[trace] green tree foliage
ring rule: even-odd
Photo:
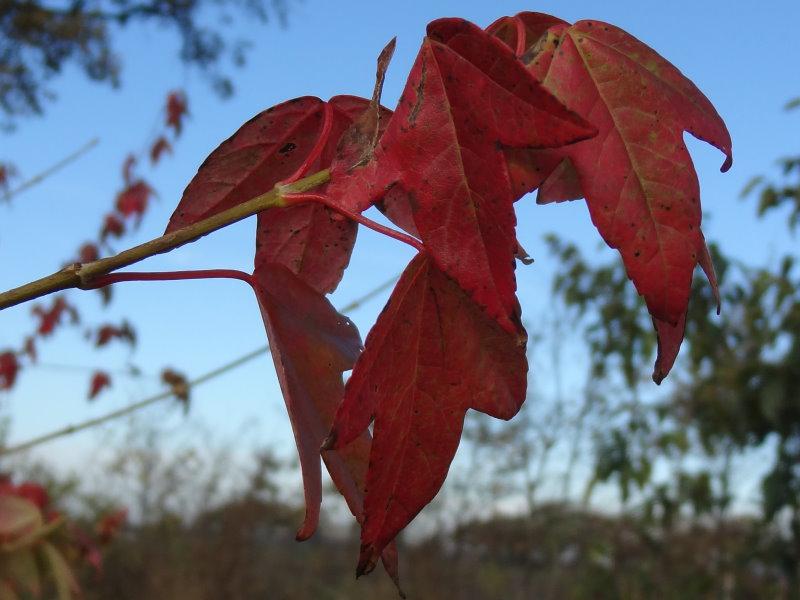
[[[642,302],[628,285],[621,264],[593,264],[573,245],[552,236],[547,241],[563,266],[554,283],[554,291],[575,313],[588,344],[592,383],[620,387],[633,401],[619,401],[610,416],[609,427],[596,435],[594,476],[589,489],[598,481],[615,481],[624,502],[636,488],[645,515],[671,527],[688,515],[720,515],[731,509],[731,501],[743,480],[732,472],[732,460],[758,451],[760,457],[772,453],[772,461],[762,471],[760,500],[762,524],[779,532],[775,539],[785,575],[793,590],[800,592],[800,418],[800,271],[797,253],[788,253],[767,266],[751,266],[723,255],[713,243],[711,249],[719,280],[723,311],[717,318],[709,318],[716,304],[707,283],[696,277],[686,328],[686,346],[679,362],[679,378],[664,397],[654,401],[640,402],[640,385],[655,349],[655,340]],[[748,185],[745,195],[759,189],[758,214],[785,209],[788,229],[793,232],[800,218],[800,156],[781,160],[783,177],[776,182],[759,177]],[[652,466],[657,461],[671,466],[669,479],[656,481]],[[685,469],[687,455],[700,459],[701,468]]]
[[[758,198],[758,214],[762,215],[779,207],[788,207],[788,226],[793,232],[800,223],[800,156],[784,157],[779,161],[783,176],[783,181],[779,182],[768,181],[762,176],[756,176],[749,182],[742,192],[743,197],[757,192]],[[800,96],[787,103],[786,110],[794,110],[800,108]]]

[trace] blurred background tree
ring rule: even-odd
[[[216,91],[223,96],[231,95],[233,85],[225,70],[232,64],[240,66],[244,63],[249,42],[235,37],[229,26],[237,16],[265,21],[272,17],[284,25],[287,15],[287,0],[236,0],[228,2],[204,0],[72,0],[62,3],[41,2],[36,0],[0,0],[0,107],[5,117],[3,123],[8,127],[21,115],[42,113],[48,99],[53,97],[49,81],[70,66],[78,66],[89,80],[118,86],[121,81],[122,61],[114,46],[114,35],[123,28],[152,24],[179,33],[180,41],[179,59],[186,64],[195,66],[206,75]]]
[[[563,266],[554,283],[554,293],[574,312],[589,346],[592,387],[605,390],[606,401],[592,404],[592,410],[604,414],[604,426],[594,433],[594,469],[587,492],[598,482],[615,481],[624,504],[634,493],[640,518],[671,533],[694,523],[716,523],[716,563],[729,582],[717,581],[713,589],[728,589],[728,597],[748,597],[735,582],[743,570],[750,571],[759,566],[779,571],[779,597],[800,597],[800,276],[797,252],[775,257],[769,266],[752,266],[725,256],[715,244],[711,248],[720,284],[723,312],[713,319],[715,301],[707,284],[697,278],[687,322],[686,339],[674,387],[663,397],[642,402],[643,374],[653,358],[655,339],[641,302],[617,263],[593,267],[575,246],[550,235],[548,243]],[[758,191],[757,215],[779,211],[791,233],[796,227],[800,213],[800,157],[780,159],[782,178],[756,177],[743,192],[744,197]],[[759,516],[750,522],[754,545],[748,550],[737,545],[742,507],[733,504],[751,474],[754,457],[761,473],[758,498]],[[624,400],[609,403],[611,396]]]

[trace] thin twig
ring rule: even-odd
[[[28,179],[12,190],[2,196],[3,200],[9,200],[30,188],[38,184],[45,179],[82,156],[95,147],[99,142],[99,138],[93,138],[77,150],[65,157],[36,175]]]
[[[91,373],[101,371],[108,373],[109,375],[134,379],[158,379],[160,375],[149,373],[143,373],[138,371],[134,368],[129,368],[107,369],[103,367],[86,365],[63,363],[40,362],[29,363],[26,368],[35,370],[62,371],[81,373]]]
[[[0,448],[0,458],[27,450],[38,445],[97,426],[130,414],[172,397],[175,393],[170,389],[101,416],[61,428],[7,448]],[[187,386],[190,389],[226,373],[270,351],[268,346],[263,346],[231,361],[188,382]],[[342,308],[341,312],[348,313],[358,308],[393,285],[397,280],[399,276],[395,276]]]
[[[146,258],[172,250],[212,232],[269,208],[285,205],[283,195],[289,193],[302,193],[325,183],[330,179],[330,172],[326,169],[287,185],[281,186],[217,214],[114,255],[84,264],[76,263],[48,276],[0,294],[0,310],[58,291],[73,288],[91,288],[93,279],[138,262]]]

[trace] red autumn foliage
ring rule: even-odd
[[[103,325],[98,328],[95,335],[95,346],[102,347],[114,340],[119,340],[127,343],[133,347],[136,342],[136,335],[134,330],[128,321],[123,321],[119,326],[108,324]]]
[[[88,399],[91,400],[95,399],[103,390],[111,386],[111,377],[105,372],[101,371],[97,371],[91,376],[88,395]]]
[[[106,514],[96,523],[94,534],[87,532],[76,524],[68,520],[62,512],[53,507],[47,489],[30,480],[15,485],[8,477],[0,476],[0,540],[4,543],[2,568],[0,572],[0,590],[9,598],[26,597],[41,597],[44,579],[54,580],[59,597],[68,598],[81,597],[80,591],[70,558],[78,557],[99,571],[102,564],[101,548],[111,541],[125,520],[127,512],[123,509]],[[16,590],[23,595],[9,594]]]
[[[263,263],[255,271],[255,289],[265,323],[273,357],[297,444],[304,484],[306,507],[305,519],[296,536],[298,540],[308,539],[315,531],[318,523],[322,491],[320,460],[324,461],[333,481],[357,519],[361,519],[371,441],[368,431],[360,431],[350,439],[351,443],[344,449],[320,451],[320,447],[333,422],[333,416],[344,389],[342,373],[352,368],[361,353],[361,340],[356,328],[347,318],[340,315],[324,297],[283,265]],[[392,548],[382,554],[385,568],[398,585],[396,552]],[[381,556],[382,547],[375,555]]]
[[[172,152],[172,147],[168,140],[162,135],[153,143],[150,149],[150,155],[151,163],[155,165],[158,163],[161,157],[165,152],[170,153]]]
[[[94,526],[94,535],[78,527],[72,527],[71,532],[76,546],[81,559],[98,573],[102,572],[102,548],[112,542],[127,519],[128,509],[120,509],[103,515]]]
[[[381,557],[388,573],[397,581],[397,559],[392,540],[439,491],[459,444],[466,411],[474,409],[505,420],[514,417],[525,398],[527,381],[526,336],[516,295],[515,259],[528,260],[517,240],[514,203],[535,189],[541,204],[584,198],[592,221],[609,246],[618,250],[631,280],[648,305],[659,343],[653,378],[658,384],[673,366],[681,345],[693,271],[700,265],[716,293],[715,276],[702,231],[698,181],[682,136],[687,131],[725,153],[724,171],[731,165],[731,141],[724,123],[706,97],[669,62],[626,32],[599,21],[568,22],[536,12],[501,18],[485,30],[458,18],[431,22],[394,113],[380,106],[380,92],[394,42],[380,55],[373,99],[337,95],[326,102],[310,96],[290,100],[256,115],[210,154],[186,189],[166,229],[169,233],[277,188],[281,206],[259,214],[252,280],[298,449],[305,490],[306,514],[296,538],[307,539],[317,528],[322,493],[321,466],[323,462],[362,530],[357,574],[369,573]],[[357,329],[324,298],[337,287],[353,250],[360,213],[375,205],[404,232],[419,252],[406,269],[363,347]],[[124,187],[101,231],[101,240],[123,234],[125,218],[140,220],[154,191],[133,173],[134,157],[123,164]],[[39,335],[50,335],[66,311],[77,319],[74,309],[58,296],[50,309],[34,306]],[[185,94],[173,91],[167,98],[166,125],[179,135],[188,110]],[[312,194],[291,195],[283,186],[325,169],[330,181]],[[118,339],[135,344],[133,329],[125,322],[96,329],[97,347]],[[0,353],[0,387],[12,387],[19,366],[16,352]],[[179,399],[189,403],[186,377],[167,369],[161,377]],[[111,383],[108,375],[98,371],[91,380],[90,399]],[[163,135],[150,147],[153,164],[170,146]],[[96,245],[82,247],[81,258],[100,255]],[[353,370],[345,386],[342,373]],[[119,517],[103,527],[116,528]]]
[[[543,85],[579,114],[590,115],[600,131],[597,137],[574,145],[539,154],[534,162],[546,174],[552,172],[539,189],[539,203],[585,197],[594,224],[608,245],[619,250],[628,274],[640,294],[644,297],[658,333],[659,357],[652,377],[659,383],[671,368],[681,342],[693,271],[699,263],[714,286],[715,278],[700,225],[701,215],[698,181],[682,136],[684,130],[722,150],[726,156],[722,172],[732,165],[731,140],[725,124],[707,98],[669,62],[634,37],[615,26],[597,21],[579,21],[573,25],[540,13],[523,13],[497,22],[489,27],[515,49],[520,59]],[[523,37],[511,32],[524,31]],[[599,83],[613,80],[613,85]]]
[[[185,92],[178,90],[169,93],[167,98],[166,115],[166,125],[174,130],[176,137],[182,132],[183,121],[188,113],[188,103]]]
[[[154,193],[153,189],[145,182],[140,180],[131,183],[117,195],[115,204],[116,210],[125,217],[135,217],[138,224],[147,208],[149,199]]]
[[[466,411],[472,408],[502,419],[514,417],[524,401],[527,381],[526,338],[524,331],[509,333],[479,309],[458,284],[438,269],[431,257],[419,255],[408,265],[379,320],[367,338],[365,350],[349,382],[332,427],[328,447],[344,449],[374,421],[374,437],[366,483],[369,493],[366,498],[358,574],[371,571],[381,551],[438,492],[457,448]]]
[[[326,102],[314,97],[297,98],[264,111],[246,123],[228,140],[219,146],[205,161],[203,167],[187,187],[166,229],[168,233],[186,225],[211,216],[272,188],[278,182],[329,167],[334,159],[339,139],[357,117],[367,109],[369,101],[351,96],[336,96]],[[318,203],[274,209],[258,215],[255,263],[282,263],[322,293],[336,288],[349,261],[355,240],[357,225]]]
[[[45,489],[33,482],[14,485],[0,474],[0,542],[13,541],[0,554],[0,597],[41,597],[43,579],[55,580],[59,597],[77,597],[81,594],[71,567],[74,558],[78,557],[99,570],[101,565],[101,546],[108,543],[125,520],[126,511],[122,510],[106,515],[97,524],[96,537],[67,520],[61,512],[51,509]],[[110,238],[120,238],[126,232],[125,217],[141,218],[154,191],[135,174],[137,159],[134,154],[127,156],[122,166],[123,189],[115,200],[115,211],[104,215],[97,242],[86,242],[78,249],[76,262],[85,263],[97,260],[100,256],[99,247]],[[50,306],[36,305],[32,312],[37,321],[35,334],[26,337],[19,351],[8,350],[0,353],[0,390],[10,389],[16,382],[20,369],[25,363],[19,360],[24,356],[33,364],[37,359],[37,336],[50,336],[67,317],[74,323],[78,322],[78,311],[62,296],[58,296]],[[135,335],[131,326],[124,322],[121,326],[108,325],[99,328],[95,336],[90,332],[85,336],[101,346],[116,338],[134,344]],[[89,398],[93,399],[112,383],[108,373],[98,371],[93,374],[89,383]],[[8,190],[8,181],[17,174],[6,162],[0,165],[0,199]],[[154,161],[171,149],[169,142],[162,135],[151,148]],[[106,303],[110,298],[111,286],[99,288]],[[24,524],[22,530],[14,529],[19,523]],[[183,113],[187,101],[182,97]]]
[[[16,353],[9,350],[0,353],[0,390],[6,390],[10,389],[14,386],[19,369],[19,362]]]
[[[114,539],[127,520],[128,514],[128,510],[123,508],[104,515],[97,523],[95,527],[95,533],[100,544],[108,544]]]
[[[109,237],[120,238],[125,232],[125,226],[123,221],[115,213],[110,213],[105,216],[100,234],[100,241],[105,242]]]
[[[466,411],[471,408],[508,420],[520,409],[526,390],[525,334],[516,297],[515,258],[530,260],[516,240],[514,202],[537,188],[540,204],[585,197],[591,218],[608,245],[619,250],[633,283],[644,297],[659,338],[654,380],[660,382],[673,365],[682,339],[692,271],[699,264],[717,288],[701,229],[698,184],[681,135],[686,130],[720,148],[728,156],[723,170],[730,166],[730,140],[726,128],[707,98],[672,65],[629,34],[602,22],[584,21],[571,25],[547,14],[525,13],[500,19],[485,30],[457,18],[432,22],[394,114],[377,104],[392,44],[381,54],[373,101],[339,95],[326,102],[308,96],[286,102],[256,115],[211,154],[189,184],[166,229],[171,232],[321,169],[330,168],[330,182],[313,194],[285,195],[287,206],[260,213],[256,245],[254,284],[300,455],[306,494],[306,518],[297,536],[305,540],[317,526],[322,458],[362,527],[358,574],[370,571],[398,534],[438,492],[457,448]],[[410,263],[360,352],[359,334],[322,296],[337,286],[354,245],[356,225],[350,218],[375,204],[399,227],[421,241],[421,253]],[[320,456],[318,446],[328,426],[330,431]],[[343,388],[342,372],[352,368],[352,376]]]
[[[39,318],[39,324],[37,328],[37,333],[42,336],[47,336],[53,333],[56,327],[61,324],[63,315],[68,315],[72,324],[77,324],[79,321],[79,315],[76,308],[67,302],[64,296],[57,296],[53,300],[49,310],[38,304],[32,308],[32,314]]]
[[[40,509],[45,509],[49,503],[49,496],[46,490],[41,485],[31,482],[23,482],[15,486],[7,483],[6,493],[28,500]],[[0,493],[4,493],[2,490]]]
[[[403,198],[414,197],[410,215],[416,231],[434,260],[510,332],[518,328],[513,267],[516,250],[514,206],[515,192],[505,174],[506,148],[558,146],[586,138],[595,132],[593,127],[566,109],[538,84],[507,48],[472,24],[457,19],[433,23],[415,63],[398,106],[377,146],[373,160],[362,168],[334,174],[329,193],[334,200],[360,212],[380,198],[391,218],[398,197],[385,198],[386,189],[400,189]],[[448,216],[450,227],[443,229],[439,205],[443,196],[452,199]]]

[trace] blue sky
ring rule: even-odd
[[[591,18],[612,22],[634,34],[671,60],[707,94],[728,124],[734,143],[734,167],[721,175],[722,154],[694,140],[690,145],[701,182],[707,238],[719,242],[725,251],[753,263],[765,263],[797,244],[787,234],[780,214],[757,222],[753,204],[737,199],[742,186],[755,174],[777,174],[775,159],[798,151],[798,114],[781,111],[784,102],[800,93],[798,72],[800,3],[785,1],[758,4],[747,2],[503,2],[454,1],[397,3],[306,0],[291,5],[288,28],[240,22],[236,33],[254,42],[246,67],[232,72],[237,94],[229,101],[220,101],[197,73],[186,70],[175,58],[178,40],[156,27],[138,28],[120,35],[117,47],[124,61],[123,84],[119,91],[92,84],[71,68],[52,85],[58,96],[44,117],[22,121],[17,132],[0,138],[0,160],[11,159],[25,175],[32,175],[96,136],[101,144],[81,160],[0,208],[0,287],[6,289],[58,268],[84,240],[92,237],[120,186],[120,165],[129,150],[141,151],[151,141],[164,96],[171,89],[184,86],[190,98],[191,118],[172,155],[156,168],[142,171],[160,194],[135,235],[125,240],[132,245],[160,234],[182,191],[206,155],[254,114],[286,99],[302,95],[370,94],[376,54],[393,35],[399,40],[384,89],[384,103],[391,108],[397,100],[428,21],[441,16],[461,16],[484,26],[500,16],[528,9],[552,13],[569,21]],[[43,366],[23,373],[14,391],[0,398],[0,414],[12,416],[9,439],[12,443],[136,400],[159,389],[157,378],[115,379],[113,390],[91,405],[85,401],[89,371],[52,368],[57,365],[119,369],[131,360],[147,374],[156,374],[167,364],[194,376],[266,343],[260,316],[250,290],[239,282],[127,283],[118,287],[112,308],[100,314],[96,293],[71,293],[89,322],[132,320],[141,338],[134,355],[119,347],[97,352],[83,341],[81,330],[64,330],[40,347]],[[290,449],[291,435],[270,358],[264,357],[195,391],[191,419],[210,425],[219,436],[232,438],[247,429],[246,444],[270,442],[283,451]],[[552,265],[540,238],[553,230],[595,254],[598,239],[582,203],[537,208],[532,198],[519,203],[519,238],[537,262],[517,271],[524,316],[535,322],[546,314]],[[139,269],[252,268],[254,223],[252,219],[141,265]],[[340,307],[401,270],[412,255],[408,248],[361,229],[352,264],[333,300]],[[42,448],[39,455],[70,467],[94,457],[99,437],[82,434]],[[0,346],[17,345],[32,326],[27,305],[0,313]],[[351,315],[365,336],[387,295]],[[178,427],[182,416],[156,408],[155,414]],[[533,373],[546,388],[548,375],[533,365]],[[596,254],[603,259],[613,255],[608,250]]]

